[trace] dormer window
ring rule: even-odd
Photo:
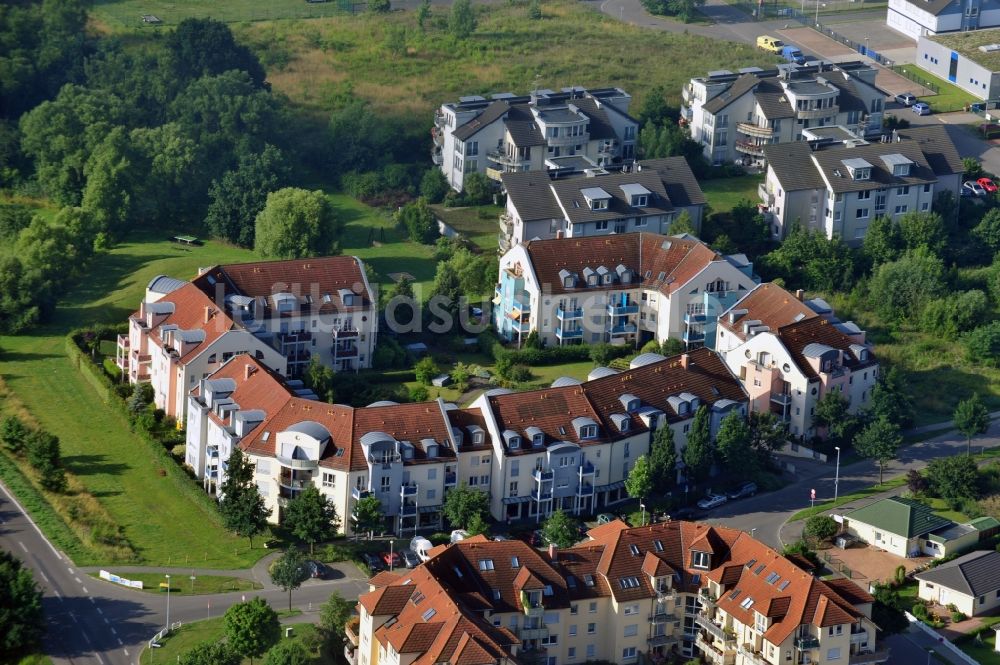
[[[591,210],[604,210],[608,208],[608,199],[596,199],[591,202]]]
[[[597,437],[597,429],[596,425],[590,425],[581,429],[581,438],[588,439]]]
[[[632,202],[632,206],[640,208],[648,206],[648,195],[642,195],[633,197]]]
[[[604,210],[608,209],[611,196],[607,191],[599,187],[591,187],[580,190],[587,202],[588,206],[591,210]]]
[[[544,434],[537,434],[532,437],[532,445],[536,447],[542,446],[544,442]]]
[[[588,285],[595,286],[598,282],[598,278],[596,274],[592,274],[588,276]]]
[[[474,445],[479,445],[483,443],[484,439],[484,434],[481,432],[477,432],[473,434],[472,441]]]
[[[871,179],[871,174],[872,164],[861,158],[846,159],[842,162],[847,169],[852,179],[856,181],[866,181]]]
[[[701,569],[710,569],[710,554],[706,552],[696,551],[692,551],[691,556],[691,567]]]
[[[622,191],[629,202],[631,207],[636,208],[643,208],[648,206],[652,192],[640,184],[636,183],[629,183],[620,186]]]
[[[892,172],[893,176],[900,177],[906,177],[910,175],[913,161],[901,154],[896,153],[884,155],[881,158],[887,168]]]

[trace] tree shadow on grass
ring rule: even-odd
[[[28,362],[45,359],[61,357],[61,354],[22,352],[1,351],[0,354],[0,361],[5,362]]]
[[[1000,395],[996,394],[997,386],[991,385],[991,380],[981,373],[954,367],[941,366],[928,369],[907,372],[907,379],[914,397],[915,411],[927,422],[950,421],[957,403],[978,392],[984,403],[991,411],[1000,407]]]
[[[123,463],[106,461],[108,456],[100,454],[82,454],[69,456],[63,458],[63,463],[72,470],[75,475],[80,476],[104,474],[114,476],[118,476],[130,469],[129,465]]]

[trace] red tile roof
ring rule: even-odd
[[[760,321],[760,325],[768,326],[773,333],[780,327],[803,320],[818,317],[817,313],[801,301],[793,294],[773,282],[766,282],[757,286],[719,318],[719,323],[742,340],[746,339],[743,329],[744,322],[752,320]],[[746,309],[746,314],[739,315],[732,321],[729,312]]]
[[[777,335],[803,373],[810,378],[817,378],[818,374],[806,358],[803,352],[807,345],[815,342],[843,351],[843,364],[853,371],[878,364],[873,352],[869,347],[868,358],[865,362],[859,361],[850,348],[856,342],[839,330],[828,319],[817,317],[781,327],[777,331]]]
[[[540,285],[549,285],[553,294],[572,293],[583,293],[596,290],[629,288],[618,282],[608,285],[587,286],[582,272],[588,267],[595,270],[601,265],[614,272],[619,264],[633,271],[632,287],[644,286],[669,294],[685,284],[713,261],[724,261],[723,257],[700,241],[649,233],[629,233],[617,235],[527,241],[524,245]],[[563,269],[576,274],[576,287],[567,289],[559,275]]]
[[[174,326],[183,331],[204,331],[204,340],[195,344],[179,358],[182,363],[202,352],[226,332],[236,329],[234,322],[222,308],[218,306],[195,286],[190,283],[162,297],[157,303],[173,303],[174,311],[163,319],[159,324],[148,331],[150,342],[161,347],[165,346],[160,333],[165,326]],[[137,311],[132,317],[138,317]]]
[[[241,354],[233,357],[209,376],[210,380],[231,379],[236,383],[236,389],[229,397],[243,410],[261,410],[269,417],[277,413],[293,397],[283,377],[247,354]],[[209,417],[218,424],[226,425],[214,412],[209,412]],[[201,383],[192,390],[193,396],[200,396]]]

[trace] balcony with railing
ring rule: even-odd
[[[839,105],[833,105],[822,108],[806,109],[796,110],[796,119],[800,120],[825,118],[829,116],[836,116],[839,112]]]
[[[512,320],[511,327],[513,331],[523,333],[528,333],[531,331],[531,327],[530,320],[526,318],[516,319]]]
[[[445,473],[444,485],[447,487],[451,486],[455,486],[457,483],[457,474],[453,472]]]
[[[582,339],[583,333],[582,328],[569,328],[565,329],[561,326],[556,328],[556,335],[559,340],[572,339]]]
[[[869,634],[867,630],[856,630],[852,629],[850,639],[851,644],[861,644],[869,641]]]
[[[695,640],[695,644],[707,660],[714,665],[734,665],[736,657],[736,652],[735,648],[725,650],[718,648],[709,635],[703,633],[699,633]]]
[[[581,465],[578,470],[578,475],[581,480],[585,477],[593,477],[596,472],[594,465],[588,461],[584,461]]]
[[[763,138],[769,138],[773,136],[774,131],[772,127],[767,127],[747,122],[740,122],[736,124],[736,132],[751,136]]]
[[[707,316],[702,308],[701,310],[689,311],[685,313],[683,321],[686,325],[703,324],[707,322]]]
[[[487,153],[486,157],[488,162],[494,163],[506,168],[506,170],[521,170],[524,165],[530,163],[528,159],[519,155],[511,156],[502,151],[494,150]],[[505,169],[497,169],[502,171]]]
[[[883,663],[889,660],[890,653],[889,649],[884,648],[869,652],[849,655],[848,665],[875,665],[879,663]]]
[[[562,306],[558,306],[556,312],[557,319],[561,321],[564,320],[581,319],[583,316],[583,311],[580,307],[564,309]]]
[[[369,496],[373,496],[373,492],[370,489],[354,487],[351,491],[351,495],[354,500],[359,500],[365,498]]]
[[[410,483],[401,485],[400,491],[400,495],[401,499],[406,499],[411,498],[417,496],[418,492],[418,485]]]
[[[806,635],[808,636],[800,636],[795,638],[794,643],[795,648],[802,650],[818,649],[820,646],[820,642],[817,637]]]
[[[595,488],[592,484],[588,483],[581,483],[577,485],[576,495],[580,497],[584,497],[593,496],[595,493]]]
[[[648,618],[651,623],[673,623],[679,620],[677,616],[669,611],[665,605],[658,604],[652,611]]]
[[[359,331],[355,328],[341,328],[337,329],[332,329],[332,336],[336,339],[340,339],[355,338],[359,336]]]
[[[402,460],[400,453],[387,453],[376,456],[368,454],[367,459],[368,464],[374,467],[380,465],[382,469],[387,470],[391,467],[392,464],[400,463]]]
[[[417,504],[409,502],[404,502],[400,505],[399,514],[402,517],[409,517],[417,515]]]
[[[774,196],[767,188],[766,183],[763,182],[758,184],[757,193],[759,198],[763,204],[769,207],[774,204]]]
[[[540,626],[538,627],[522,627],[517,630],[517,635],[521,640],[542,639],[549,637],[549,628],[545,626]]]
[[[686,343],[700,343],[705,341],[705,331],[701,328],[689,328],[682,334],[683,341]]]
[[[636,324],[632,323],[624,323],[610,326],[608,331],[611,336],[615,336],[635,334],[637,330]]]
[[[703,615],[698,615],[695,619],[696,624],[714,638],[725,644],[727,648],[736,649],[736,637],[734,632],[727,632],[723,626],[715,622],[708,617]]]
[[[356,647],[350,644],[345,643],[344,648],[344,660],[350,665],[356,665]]]
[[[533,478],[536,482],[541,483],[552,482],[554,477],[553,471],[549,470],[545,470],[537,468],[533,470],[532,475]]]
[[[617,303],[612,302],[607,305],[607,313],[613,317],[630,315],[638,313],[638,303],[633,302]]]
[[[700,591],[698,599],[703,609],[709,612],[714,611],[717,603],[716,597],[710,593],[708,589],[703,588]]]
[[[736,151],[745,154],[758,157],[764,157],[763,146],[752,142],[744,141],[736,141],[734,145]]]
[[[360,622],[360,617],[354,616],[349,619],[345,625],[345,636],[349,642],[355,646],[358,646],[359,642]]]
[[[650,647],[669,646],[677,643],[681,640],[677,636],[670,634],[653,634],[646,639]]]
[[[790,405],[792,398],[791,394],[782,392],[771,393],[771,401],[783,406],[787,406]]]
[[[598,156],[605,157],[613,156],[617,148],[617,141],[611,140],[605,140],[600,143],[597,152]]]
[[[738,648],[738,653],[744,657],[746,663],[750,663],[753,665],[774,665],[767,660],[762,653],[753,649],[752,645],[748,644],[744,644]]]
[[[341,359],[357,357],[359,354],[359,349],[358,345],[351,343],[340,343],[332,346],[332,352],[335,358]]]

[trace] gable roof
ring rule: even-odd
[[[940,528],[949,526],[953,522],[933,513],[928,506],[915,500],[899,497],[889,497],[853,511],[845,515],[849,520],[860,522],[885,531],[907,538],[920,536]]]
[[[870,347],[866,347],[868,360],[862,361],[855,355],[855,349],[859,346],[852,339],[824,317],[817,316],[777,328],[776,334],[798,367],[806,377],[811,379],[818,378],[819,375],[807,358],[809,354],[825,347],[842,351],[841,358],[843,365],[854,371],[878,364],[877,360]]]
[[[952,174],[960,174],[964,172],[964,166],[955,144],[948,135],[947,127],[939,125],[928,125],[897,130],[896,134],[901,138],[913,140],[918,143],[926,158],[929,165],[937,175]]]
[[[194,284],[189,283],[171,291],[151,305],[143,304],[161,311],[172,304],[173,310],[148,331],[148,338],[155,346],[164,347],[168,343],[162,338],[178,334],[193,342],[187,350],[177,356],[182,365],[189,359],[199,354],[226,333],[236,329],[236,325],[231,317],[207,295]],[[138,319],[142,308],[132,316]],[[187,335],[183,333],[195,333]]]
[[[790,292],[773,282],[766,282],[758,285],[734,304],[719,317],[719,324],[744,341],[747,337],[742,328],[744,322],[757,321],[757,325],[767,326],[771,331],[776,331],[783,326],[816,317],[816,312]],[[743,314],[740,310],[747,310]]]
[[[702,106],[703,110],[711,114],[716,114],[725,108],[731,103],[749,92],[753,91],[760,82],[762,80],[753,74],[744,74],[735,80],[731,86],[716,96],[711,99],[706,101]]]
[[[980,596],[994,593],[1000,589],[1000,552],[991,550],[973,552],[953,560],[917,574],[917,579],[937,584],[970,596]]]

